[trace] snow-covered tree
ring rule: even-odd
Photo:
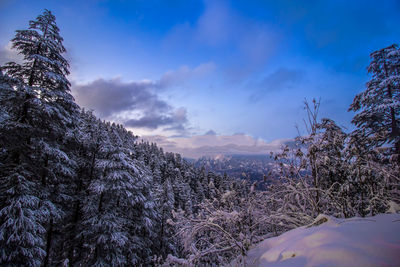
[[[370,81],[366,85],[366,90],[355,96],[354,100],[349,109],[358,113],[354,117],[352,121],[359,129],[357,129],[358,137],[366,138],[368,147],[375,148],[383,148],[390,145],[392,149],[388,155],[396,155],[397,161],[400,164],[400,51],[398,45],[392,45],[376,51],[370,54],[371,60],[368,71],[372,76]]]
[[[22,86],[18,79],[13,79],[4,74],[0,70],[0,103],[1,109],[0,122],[0,171],[0,265],[16,265],[38,266],[41,262],[45,255],[44,244],[45,244],[44,237],[45,229],[43,226],[43,220],[47,212],[41,208],[39,195],[40,195],[40,185],[32,178],[34,174],[28,165],[30,161],[21,161],[20,153],[25,149],[24,145],[20,143],[18,139],[19,135],[15,135],[15,131],[18,126],[22,127],[16,121],[17,115],[15,111],[15,107],[24,102],[17,89]]]
[[[81,264],[92,265],[134,265],[143,264],[150,261],[152,241],[154,234],[153,224],[155,220],[154,205],[150,189],[151,176],[144,166],[130,156],[130,150],[122,143],[120,127],[109,123],[102,123],[101,126],[107,137],[100,145],[100,154],[95,161],[95,173],[88,187],[89,194],[83,207],[82,235],[84,240],[85,255],[82,259]]]
[[[3,164],[2,180],[6,177],[19,177],[20,182],[24,181],[36,190],[32,191],[32,197],[38,198],[36,202],[41,212],[37,215],[36,222],[40,222],[41,227],[46,229],[45,236],[39,229],[32,238],[38,239],[45,239],[44,246],[34,248],[45,250],[43,262],[44,267],[51,264],[50,259],[56,223],[65,215],[63,209],[67,207],[67,194],[65,185],[74,174],[73,169],[74,163],[66,151],[64,140],[68,129],[72,127],[78,107],[74,102],[69,90],[69,83],[66,77],[68,73],[68,64],[62,55],[65,51],[54,17],[50,11],[46,10],[29,24],[29,29],[17,31],[12,41],[13,46],[24,58],[24,64],[10,62],[0,68],[5,75],[15,82],[9,83],[13,90],[9,90],[6,98],[10,101],[7,105],[8,115],[2,125],[2,133],[10,142],[6,142],[2,148],[5,156]],[[23,231],[22,224],[16,224],[13,232]],[[10,192],[11,188],[7,188],[4,192]],[[13,166],[19,166],[18,172]],[[15,204],[9,202],[9,208]]]
[[[170,177],[166,177],[163,183],[159,185],[156,189],[155,195],[156,203],[155,203],[158,210],[158,218],[156,228],[158,233],[157,234],[158,241],[155,246],[158,251],[158,256],[161,256],[161,258],[165,258],[168,254],[177,255],[177,243],[175,239],[175,231],[174,227],[171,223],[175,200],[174,197],[174,193]]]
[[[396,44],[370,53],[371,61],[367,71],[371,74],[371,79],[367,83],[364,91],[355,96],[349,110],[357,112],[352,121],[358,128],[350,134],[347,155],[351,163],[350,169],[351,174],[353,191],[357,192],[352,204],[357,207],[358,213],[363,216],[370,215],[385,211],[389,206],[391,201],[400,201],[398,196],[400,165],[400,50]]]
[[[29,22],[29,29],[25,30],[17,30],[16,35],[12,40],[12,47],[24,56],[24,63],[21,65],[11,61],[1,68],[12,77],[21,79],[29,88],[25,94],[25,101],[20,112],[19,122],[26,122],[30,116],[30,105],[36,95],[41,100],[44,111],[47,116],[63,121],[65,123],[70,123],[72,119],[70,115],[71,111],[78,109],[69,91],[70,84],[66,77],[69,73],[69,65],[66,59],[61,55],[66,51],[62,43],[63,39],[59,34],[59,29],[56,24],[54,15],[50,11],[46,10],[34,20]]]
[[[174,219],[175,225],[179,230],[178,235],[182,240],[184,248],[184,254],[187,264],[198,265],[213,266],[226,265],[239,255],[239,262],[241,257],[245,256],[250,246],[262,240],[271,228],[268,216],[265,207],[265,198],[261,192],[257,192],[254,185],[249,189],[246,185],[238,191],[232,190],[228,190],[222,193],[219,199],[206,200],[199,204],[198,213],[188,216],[183,212],[178,212],[174,213]],[[173,264],[175,259],[169,259]]]

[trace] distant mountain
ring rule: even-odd
[[[235,134],[233,135],[196,135],[189,137],[176,137],[154,136],[142,136],[141,139],[151,143],[155,143],[166,151],[180,154],[187,158],[198,159],[202,157],[218,158],[221,155],[245,155],[258,155],[262,156],[267,155],[271,152],[279,152],[283,146],[291,146],[295,143],[293,139],[278,139],[268,142],[243,134]]]
[[[253,182],[257,182],[257,188],[262,190],[266,188],[267,185],[273,183],[277,177],[272,176],[272,171],[275,165],[273,158],[269,155],[217,155],[213,157],[203,157],[194,161],[195,166],[200,168],[204,167],[206,171],[211,171],[222,175],[225,173],[231,177],[239,179],[245,179]]]

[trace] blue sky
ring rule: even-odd
[[[102,118],[122,123],[140,135],[157,135],[156,140],[174,150],[174,147],[225,146],[239,142],[242,147],[266,144],[277,139],[293,138],[297,133],[295,123],[301,127],[304,116],[303,99],[322,98],[320,117],[330,117],[349,129],[352,116],[347,110],[355,94],[363,90],[368,77],[366,70],[371,52],[400,41],[400,3],[396,1],[199,1],[172,0],[168,1],[23,1],[1,0],[0,8],[0,64],[16,58],[8,45],[16,30],[26,28],[29,20],[35,18],[45,7],[55,14],[67,49],[71,67],[72,92],[80,105],[92,109]]]

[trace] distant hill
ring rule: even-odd
[[[273,183],[276,177],[272,176],[272,171],[275,165],[273,158],[269,155],[218,155],[214,157],[203,157],[197,160],[192,160],[197,168],[205,167],[206,171],[211,171],[223,175],[225,172],[228,176],[239,179],[245,179],[253,182],[257,182],[257,189],[265,189],[267,185]]]

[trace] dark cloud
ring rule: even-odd
[[[105,119],[109,119],[118,120],[128,127],[140,128],[144,128],[153,130],[162,127],[175,130],[184,131],[187,122],[186,109],[183,108],[175,109],[166,102],[160,99],[153,91],[155,84],[149,81],[139,82],[132,82],[126,83],[118,79],[107,80],[99,79],[87,84],[83,85],[73,84],[72,91],[74,96],[79,104],[86,108],[93,109],[96,114]]]
[[[139,119],[131,119],[125,122],[125,125],[129,127],[140,128],[156,129],[160,126],[168,125],[172,123],[173,121],[171,117],[164,116],[160,115],[152,115],[148,116],[145,116]]]
[[[268,93],[274,91],[278,91],[292,88],[294,84],[302,80],[304,75],[304,71],[300,70],[296,70],[284,68],[281,68],[267,76],[259,82],[254,82],[248,86],[253,89],[254,87],[255,91],[250,97],[250,102],[256,102],[262,99],[263,96]]]
[[[173,130],[181,132],[186,130],[184,125],[187,123],[186,110],[187,109],[181,108],[175,111],[164,114],[150,113],[138,119],[130,119],[125,122],[125,125],[129,127],[140,128],[155,129],[159,127],[166,126],[165,130]]]
[[[158,97],[150,92],[152,85],[150,82],[138,82],[124,83],[117,79],[109,80],[99,79],[85,85],[73,85],[72,91],[77,101],[81,106],[92,109],[100,116],[106,118],[116,113],[129,110],[136,109],[142,110],[149,109],[149,110],[154,109],[162,111],[166,111],[169,107],[167,103],[158,99]]]

